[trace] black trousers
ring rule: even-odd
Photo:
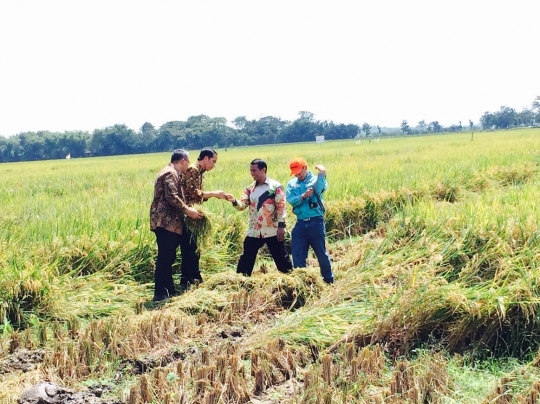
[[[200,271],[199,265],[200,257],[200,253],[198,250],[197,241],[187,228],[184,228],[184,232],[180,246],[182,258],[181,267],[181,278],[180,282],[181,286],[186,287],[194,283],[203,281]]]
[[[156,228],[154,232],[156,236],[158,251],[156,263],[156,267],[154,276],[155,282],[155,287],[154,296],[170,296],[176,293],[173,281],[172,272],[172,266],[176,259],[177,249],[182,240],[182,236],[176,233],[160,228]]]
[[[180,284],[185,287],[189,286],[197,281],[202,282],[202,278],[199,267],[199,261],[200,255],[197,250],[197,242],[185,228],[183,236],[161,228],[155,228],[155,232],[158,249],[158,253],[156,263],[156,268],[154,276],[155,282],[155,296],[173,296],[176,292],[172,275],[172,266],[176,260],[178,247],[180,246],[182,256],[181,269],[181,279]]]
[[[251,276],[257,255],[260,248],[265,244],[267,245],[278,270],[283,273],[287,273],[291,272],[293,266],[290,257],[286,250],[284,241],[278,241],[277,236],[265,238],[245,237],[243,245],[243,252],[239,260],[237,267],[237,273],[241,273],[248,276]]]

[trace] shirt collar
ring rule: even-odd
[[[309,179],[313,175],[311,171],[308,171],[306,175],[303,180],[301,180],[297,178],[297,181],[300,182],[304,182]]]
[[[257,187],[260,186],[262,186],[266,184],[270,186],[270,183],[271,179],[267,176],[265,180],[262,184],[259,184],[255,181],[252,183],[250,188],[253,190]]]
[[[199,163],[197,160],[196,166],[199,172],[202,174],[206,171]]]
[[[265,180],[262,184],[258,184],[255,180],[255,186],[261,186],[265,184],[269,184],[268,185],[270,184],[269,178],[270,177],[266,176]]]

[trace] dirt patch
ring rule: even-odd
[[[187,354],[183,352],[172,351],[164,353],[163,352],[159,352],[143,356],[128,362],[132,364],[133,374],[142,374],[150,371],[158,367],[164,367],[170,363],[186,359]]]
[[[20,404],[55,404],[59,403],[76,404],[123,404],[123,402],[114,400],[105,400],[100,398],[104,391],[103,387],[99,386],[87,391],[79,392],[59,386],[52,383],[44,382],[30,388],[23,392],[18,402]]]
[[[32,350],[20,349],[0,360],[0,374],[5,374],[17,371],[25,373],[35,369],[38,364],[42,363],[46,350]]]

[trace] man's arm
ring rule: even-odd
[[[183,200],[182,200],[178,191],[178,177],[171,172],[167,172],[163,174],[164,188],[165,199],[170,205],[183,212],[187,206]]]
[[[249,206],[249,188],[245,188],[240,199],[236,199],[233,195],[229,194],[226,194],[226,199],[231,202],[234,207],[238,210],[241,211],[245,209]]]
[[[220,190],[216,190],[218,191],[203,191],[202,194],[204,200],[207,200],[213,197],[215,198],[222,199],[227,199],[227,195],[224,191]]]
[[[303,202],[302,195],[300,188],[296,187],[293,186],[293,181],[295,184],[294,180],[287,182],[286,195],[286,200],[291,206],[295,207],[299,206]]]
[[[201,186],[202,182],[202,175],[196,167],[189,167],[184,174],[184,192],[187,194],[190,201],[196,201],[196,203],[201,203],[211,198],[227,199],[225,192],[221,190],[215,191],[204,191]]]
[[[314,168],[318,170],[317,180],[315,184],[315,190],[320,196],[327,188],[326,171],[325,167],[321,164],[317,164]]]
[[[275,194],[275,198],[276,218],[278,227],[277,232],[277,237],[278,241],[284,241],[286,222],[285,224],[286,212],[286,193],[280,184],[276,189]]]
[[[276,219],[278,223],[278,227],[281,227],[285,228],[286,210],[286,194],[282,186],[280,185],[276,188],[275,195]]]
[[[197,168],[190,166],[183,175],[183,179],[182,181],[184,194],[187,197],[188,203],[192,203],[189,201],[194,201],[197,203],[202,203],[204,198],[202,189],[199,189],[201,181],[201,175],[197,169]]]
[[[187,205],[182,199],[178,191],[179,184],[178,177],[171,172],[164,173],[164,188],[165,198],[169,204],[184,213],[191,218],[196,220],[201,218],[202,214],[195,209]]]

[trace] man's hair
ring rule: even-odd
[[[200,161],[204,159],[206,157],[213,158],[215,154],[216,155],[218,154],[214,149],[207,147],[208,148],[203,148],[200,152],[199,156],[197,160]]]
[[[172,154],[171,159],[171,163],[177,162],[181,160],[189,160],[187,151],[183,149],[175,149]]]
[[[264,160],[260,159],[255,159],[249,164],[253,165],[257,165],[259,170],[262,170],[263,168],[267,170],[267,164]]]

